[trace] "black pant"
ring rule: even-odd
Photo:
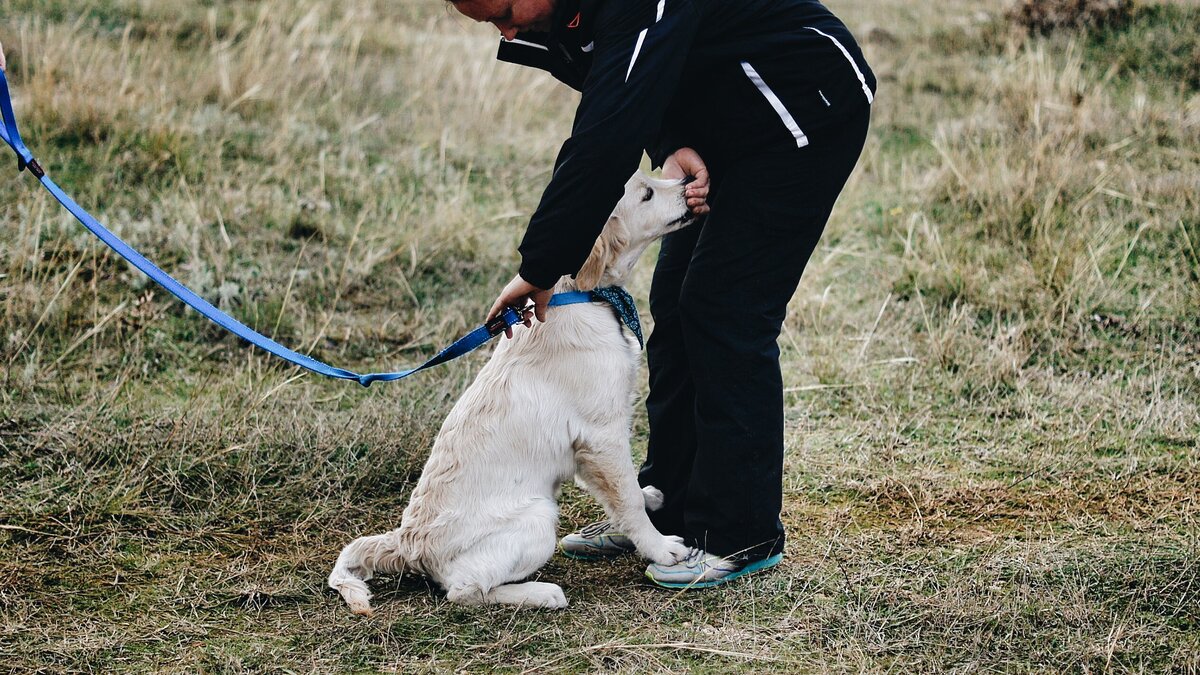
[[[650,302],[655,324],[647,345],[651,387],[647,403],[650,427],[647,459],[639,475],[640,484],[658,486],[665,495],[665,507],[649,515],[661,532],[683,536],[689,544],[721,556],[740,554],[754,560],[783,551],[784,531],[780,520],[784,450],[783,393],[777,339],[791,298],[837,199],[861,152],[869,120],[869,107],[842,124],[809,133],[809,146],[779,150],[709,167],[712,180],[707,218],[664,239],[653,280]]]

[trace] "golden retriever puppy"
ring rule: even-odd
[[[639,489],[630,454],[630,432],[639,350],[638,342],[622,328],[611,307],[601,301],[549,308],[547,320],[500,342],[491,358],[452,409],[442,427],[397,529],[383,534],[358,538],[343,549],[328,580],[356,614],[371,614],[367,582],[375,573],[416,572],[432,578],[446,590],[449,601],[465,604],[508,604],[526,607],[563,608],[568,602],[558,584],[527,581],[555,552],[558,511],[556,499],[561,483],[575,477],[603,506],[610,520],[635,543],[639,554],[659,564],[672,564],[689,552],[678,538],[662,536],[652,525],[644,509],[661,505],[662,494],[653,488]],[[576,278],[563,277],[553,289],[558,293],[625,284],[638,257],[651,242],[691,222],[681,181],[655,180],[639,172],[627,182],[624,193]]]

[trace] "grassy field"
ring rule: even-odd
[[[394,527],[444,413],[486,358],[477,355],[402,384],[363,388],[304,374],[243,346],[147,282],[85,232],[25,175],[5,178],[0,228],[0,671],[628,671],[1200,671],[1200,12],[1194,3],[1144,4],[1128,27],[1030,38],[1007,27],[997,3],[980,0],[829,0],[860,37],[881,81],[868,147],[791,306],[782,342],[788,395],[787,558],[781,569],[715,591],[671,594],[646,586],[636,559],[590,565],[554,557],[540,577],[564,585],[573,605],[561,614],[453,607],[419,577],[377,579],[376,618],[354,618],[322,584],[337,552],[353,535]],[[194,289],[278,340],[347,367],[374,371],[413,364],[475,324],[516,265],[515,248],[569,125],[575,99],[546,76],[492,61],[495,31],[459,20],[436,0],[154,0],[4,0],[0,25],[25,137],[51,176],[114,230]],[[564,532],[601,514],[595,502],[570,487],[562,500]],[[645,309],[650,264],[632,289]]]

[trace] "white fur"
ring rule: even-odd
[[[560,586],[525,580],[538,570],[555,551],[558,487],[573,476],[597,498],[614,524],[634,541],[640,554],[656,563],[669,564],[685,556],[688,550],[677,537],[663,537],[650,522],[644,509],[662,506],[662,493],[653,488],[639,489],[630,455],[630,428],[639,350],[635,339],[622,331],[610,306],[586,303],[550,308],[547,320],[500,342],[494,354],[446,418],[397,530],[356,539],[342,551],[328,580],[356,614],[371,614],[367,581],[377,572],[415,571],[433,578],[444,588],[450,601],[465,604],[509,604],[527,607],[562,608],[568,604]],[[624,194],[575,280],[564,276],[555,292],[625,284],[637,258],[652,241],[687,224],[688,215],[680,182],[652,179],[639,172],[627,182]]]

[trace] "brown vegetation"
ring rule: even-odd
[[[1117,26],[1128,22],[1134,10],[1134,0],[1022,0],[1009,11],[1009,17],[1015,22],[1033,32],[1047,33],[1060,28],[1093,28]]]
[[[556,615],[453,607],[419,577],[375,579],[376,618],[352,617],[322,583],[347,535],[394,526],[445,412],[484,360],[474,356],[388,387],[319,380],[257,354],[151,287],[76,225],[25,175],[5,174],[0,226],[0,671],[26,672],[543,672],[1198,671],[1200,658],[1200,95],[1195,2],[1142,6],[1124,28],[1028,35],[1009,25],[990,0],[829,0],[851,26],[886,26],[862,41],[881,83],[865,152],[791,304],[780,342],[787,393],[786,562],[777,570],[713,592],[672,594],[645,585],[637,559],[587,565],[555,556],[541,575],[568,588],[573,606]],[[495,32],[454,18],[440,0],[257,0],[11,0],[0,4],[0,28],[25,138],[52,177],[95,214],[168,270],[280,341],[359,370],[416,364],[475,324],[513,268],[524,216],[536,203],[577,101],[545,76],[494,62]],[[562,502],[564,531],[600,515],[592,500],[569,488]],[[648,273],[630,288],[645,309]]]

